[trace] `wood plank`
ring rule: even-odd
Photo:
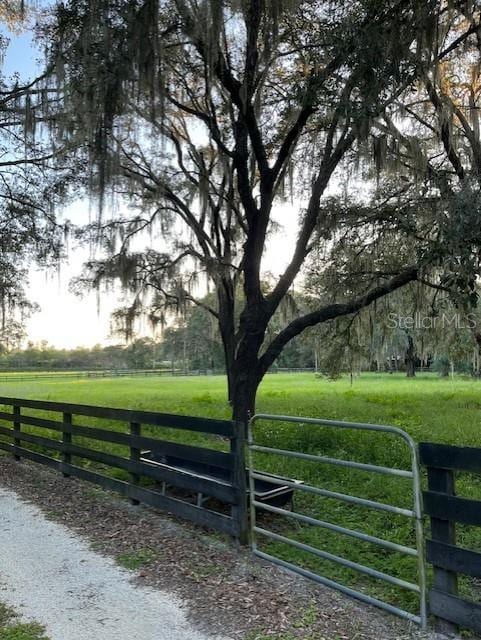
[[[27,459],[49,467],[57,471],[61,471],[60,465],[65,463],[62,463],[58,460],[50,457],[46,455],[35,452],[4,442],[0,442],[0,449],[9,452],[16,452],[20,454]]]
[[[179,458],[190,461],[203,463],[229,470],[234,469],[235,459],[233,454],[216,450],[182,444],[141,436],[129,436],[131,445],[138,448],[151,450],[155,453],[159,453]]]
[[[246,483],[245,438],[247,431],[247,426],[243,423],[239,421],[235,423],[236,436],[231,439],[231,452],[234,458],[235,463],[232,475],[233,484],[235,485],[239,499],[233,505],[231,511],[232,516],[237,522],[239,526],[239,542],[242,546],[248,544],[249,531],[248,524],[247,493]]]
[[[454,472],[450,470],[428,467],[428,490],[450,496],[454,496],[455,490]],[[430,520],[431,524],[431,528],[432,538],[444,543],[455,545],[456,541],[456,527],[454,522],[448,519],[432,516]],[[458,578],[456,573],[434,565],[433,570],[433,585],[434,589],[448,594],[457,595],[458,591]],[[442,616],[435,619],[435,624],[436,630],[443,634],[452,635],[456,633],[458,629],[456,625]]]
[[[130,446],[130,457],[131,461],[136,462],[140,462],[141,454],[141,450],[138,448]],[[130,425],[130,432],[131,436],[141,436],[141,424],[133,422]],[[140,475],[136,473],[131,473],[131,484],[135,485],[139,485],[140,481]],[[138,500],[132,498],[132,504],[137,505],[139,504]]]
[[[39,436],[25,432],[17,432],[13,430],[4,427],[0,427],[0,435],[11,436],[15,434],[16,438],[14,444],[18,442],[18,446],[22,446],[20,444],[21,441],[27,442],[55,450],[62,451],[62,442]]]
[[[69,464],[29,450],[6,443],[0,442],[0,449],[15,453],[25,458],[50,467],[58,471],[101,486],[109,490],[119,493],[127,498],[136,499],[145,504],[171,513],[179,517],[184,518],[202,526],[208,527],[229,535],[237,537],[239,530],[238,523],[229,517],[182,501],[175,498],[168,497],[147,489],[133,486],[126,482],[105,476],[101,474]]]
[[[89,427],[78,425],[72,425],[68,423],[32,416],[27,416],[23,415],[21,419],[23,424],[29,425],[61,432],[66,432],[75,435],[79,435],[84,437],[102,441],[125,445],[126,447],[130,447],[130,434],[112,430],[93,427]],[[12,421],[11,414],[0,411],[0,419]]]
[[[481,448],[461,447],[441,444],[425,443],[420,443],[419,448],[420,460],[423,465],[437,468],[461,470],[470,472],[481,473]]]
[[[156,426],[187,430],[231,437],[235,431],[231,421],[199,417],[168,414],[154,412],[131,410],[76,404],[4,397],[0,397],[0,405],[17,405],[22,407],[50,411],[115,420],[126,422],[136,422]]]
[[[21,419],[22,423],[43,428],[69,433],[87,438],[123,445],[127,447],[136,447],[142,449],[150,449],[157,452],[182,458],[186,460],[208,464],[229,470],[233,470],[235,462],[234,456],[229,453],[206,448],[181,444],[143,436],[133,436],[129,433],[123,433],[111,430],[88,427],[34,417],[22,415]],[[0,413],[0,419],[7,419],[3,416],[10,416],[11,414]]]
[[[25,424],[30,424],[34,426],[38,426],[42,428],[49,428],[55,430],[62,431],[63,426],[64,422],[30,416],[22,415],[22,422]],[[0,420],[11,422],[13,421],[13,414],[4,411],[0,411]]]
[[[433,589],[430,593],[430,611],[433,615],[445,618],[459,626],[465,628],[481,633],[481,605],[466,601],[458,597],[440,592]]]
[[[72,443],[72,434],[64,429],[62,432],[62,438],[63,442],[67,445]],[[68,464],[72,463],[71,462],[71,455],[68,451],[68,447],[64,447],[63,457],[63,461]],[[71,425],[72,423],[72,414],[68,413],[63,413],[63,423]],[[68,474],[64,473],[64,477],[69,477]]]
[[[64,465],[69,473],[83,480],[89,481],[121,494],[126,498],[135,499],[145,504],[171,513],[179,517],[187,519],[199,525],[209,527],[230,535],[237,536],[238,532],[238,524],[231,518],[204,508],[195,506],[172,497],[164,496],[159,493],[143,488],[133,486],[126,482],[108,477],[88,470],[70,465]]]
[[[481,577],[481,553],[469,550],[449,544],[429,539],[426,542],[426,558],[428,562],[436,566],[453,572],[476,577]]]
[[[199,478],[177,471],[139,461],[129,459],[99,451],[89,449],[78,445],[50,439],[22,432],[20,439],[24,441],[60,452],[67,452],[71,455],[109,466],[123,469],[131,473],[161,481],[183,489],[204,493],[209,496],[214,497],[229,504],[237,504],[239,500],[239,490],[231,485],[204,478]],[[0,426],[0,434],[9,436],[13,431]]]
[[[108,454],[103,454],[98,457],[96,451],[91,459],[97,458],[95,461],[125,469],[131,473],[135,473],[140,476],[145,476],[177,487],[195,492],[200,492],[220,500],[229,504],[236,504],[239,499],[239,493],[238,489],[230,485],[205,478],[195,477],[184,473],[159,466],[151,465],[145,462],[126,459]],[[71,452],[76,455],[75,448]]]
[[[453,521],[465,524],[481,526],[481,501],[453,496],[448,495],[432,491],[425,491],[423,494],[424,510],[426,514],[440,519]]]
[[[14,431],[13,442],[14,445],[20,446],[21,442],[18,436],[21,430],[21,410],[19,406],[13,406],[13,427]],[[14,459],[18,461],[20,459],[18,455],[14,455]]]

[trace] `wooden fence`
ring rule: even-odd
[[[430,612],[435,616],[438,629],[446,633],[455,633],[460,626],[481,633],[481,606],[458,596],[458,574],[481,578],[481,553],[456,546],[456,522],[468,525],[481,526],[481,501],[455,496],[455,470],[481,474],[481,449],[426,443],[421,443],[419,449],[421,463],[427,467],[428,477],[428,491],[424,492],[424,509],[431,521],[431,539],[427,539],[426,550],[427,561],[433,565],[433,587],[430,593]]]
[[[0,379],[1,383],[12,383],[35,381],[46,381],[57,380],[61,381],[73,379],[96,378],[140,377],[150,377],[169,376],[188,375],[183,372],[163,368],[165,369],[128,369],[88,370],[70,371],[66,369],[47,372],[19,372],[12,370],[9,372],[2,372]]]
[[[48,466],[68,476],[74,476],[119,493],[137,503],[141,502],[245,541],[246,537],[246,506],[244,446],[244,430],[240,424],[229,421],[64,403],[0,397],[0,405],[12,408],[11,412],[0,410],[0,422],[12,423],[13,429],[0,425],[0,449],[11,453],[17,459],[23,458]],[[162,465],[157,465],[141,460],[141,452],[144,448],[156,453],[227,470],[227,480],[218,481],[202,475],[196,476]],[[229,451],[222,451],[202,446],[194,446],[157,438],[168,429],[183,430],[222,437],[229,441]],[[167,495],[160,488],[141,486],[144,477],[176,488],[211,497],[228,506],[226,514],[180,498]],[[126,447],[129,453],[128,458],[84,445],[86,440]],[[126,471],[131,476],[127,482],[98,471],[100,465]],[[78,416],[110,421],[107,428],[77,424]],[[98,465],[95,470],[81,465],[85,460]],[[55,431],[61,438],[48,437],[49,431]],[[148,425],[149,435],[143,435],[143,427]],[[114,430],[111,422],[122,423]],[[22,430],[23,425],[29,425],[30,432]],[[50,417],[52,413],[58,414],[55,420]],[[48,456],[45,451],[57,453]],[[37,435],[45,430],[47,435]],[[75,442],[80,437],[82,443]]]

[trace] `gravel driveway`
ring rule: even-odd
[[[0,600],[10,605],[28,619],[33,619],[46,627],[46,632],[51,640],[83,640],[90,638],[108,640],[206,640],[213,637],[196,631],[186,619],[180,600],[171,594],[147,587],[134,586],[130,580],[132,574],[118,567],[112,560],[92,551],[88,545],[61,525],[47,520],[39,509],[20,500],[12,491],[0,489]]]

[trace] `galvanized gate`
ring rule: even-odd
[[[400,544],[279,507],[261,502],[257,499],[250,500],[251,545],[253,553],[259,557],[282,566],[317,582],[340,591],[350,596],[426,627],[427,621],[426,586],[420,476],[416,444],[408,434],[399,428],[390,426],[277,415],[257,414],[249,422],[248,438],[249,492],[254,497],[254,480],[262,480],[265,476],[253,467],[253,452],[269,453],[286,457],[355,469],[367,472],[412,479],[413,509],[407,509],[305,484],[270,478],[271,482],[291,487],[294,492],[301,491],[372,509],[376,509],[410,518],[415,524],[416,548]],[[406,444],[410,452],[411,470],[405,470],[257,445],[254,436],[254,426],[259,420],[264,420],[317,425],[339,429],[348,429],[387,433],[400,437]],[[267,511],[306,524],[326,529],[330,531],[376,545],[385,549],[417,558],[417,582],[410,582],[336,555],[258,526],[256,521],[257,509]],[[337,564],[418,594],[420,614],[416,615],[306,569],[264,552],[257,547],[257,534],[291,546]]]

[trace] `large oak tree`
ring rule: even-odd
[[[216,302],[206,307],[217,321],[222,338],[234,417],[243,421],[253,409],[258,385],[287,343],[307,328],[337,317],[349,315],[417,278],[426,265],[439,261],[440,252],[449,250],[431,230],[439,223],[437,209],[424,201],[413,181],[408,217],[386,214],[386,208],[350,207],[344,216],[324,198],[342,180],[353,196],[361,189],[353,167],[367,157],[372,132],[395,138],[384,119],[387,114],[394,129],[392,113],[422,75],[439,40],[438,26],[445,13],[439,2],[407,0],[308,1],[296,0],[98,0],[94,2],[79,1],[60,4],[48,35],[50,61],[55,67],[64,102],[64,117],[56,123],[56,134],[80,146],[87,161],[92,163],[91,186],[99,196],[99,219],[92,230],[96,241],[102,241],[107,257],[90,263],[87,279],[98,287],[102,281],[119,279],[135,298],[126,316],[130,322],[147,304],[154,320],[168,307],[179,312],[188,304],[205,305],[198,282],[214,286]],[[343,288],[344,274],[340,274],[337,294],[308,313],[294,315],[272,337],[269,326],[313,249],[324,246],[325,268],[332,270],[332,248],[352,238],[353,251],[360,237],[367,245],[386,244],[386,234],[402,245],[387,270],[384,258],[373,253],[369,271],[353,286]],[[268,289],[263,285],[262,258],[275,224],[277,206],[290,201],[290,216],[299,222],[286,269]],[[375,137],[374,159],[380,172],[384,138]],[[403,141],[409,159],[419,153],[413,139]],[[154,239],[146,252],[138,249],[147,230]],[[114,193],[116,205],[107,198]]]

